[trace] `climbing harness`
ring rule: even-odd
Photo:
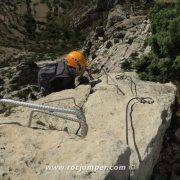
[[[0,104],[8,104],[18,106],[28,107],[29,108],[34,110],[30,113],[29,121],[28,126],[29,128],[31,125],[33,114],[35,112],[39,112],[55,116],[61,118],[71,121],[78,122],[79,124],[79,128],[77,132],[81,129],[80,135],[81,137],[85,137],[87,135],[88,127],[87,122],[86,124],[86,119],[83,112],[81,110],[77,109],[64,108],[47,106],[45,105],[41,105],[30,103],[18,101],[7,99],[0,99]],[[71,117],[68,115],[73,115],[76,117]]]

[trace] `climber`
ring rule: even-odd
[[[42,95],[48,95],[48,94],[66,89],[70,89],[75,88],[75,81],[76,77],[79,77],[79,81],[82,81],[79,83],[88,83],[88,79],[82,76],[86,69],[86,65],[87,63],[85,57],[82,52],[77,51],[73,51],[68,54],[66,58],[56,63],[47,65],[45,67],[41,68],[38,74],[38,83],[40,87]]]

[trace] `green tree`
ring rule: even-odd
[[[34,18],[31,14],[27,14],[24,16],[25,24],[24,26],[27,32],[29,37],[32,38],[33,38],[36,30],[36,22]]]
[[[139,74],[140,78],[146,80],[163,82],[167,82],[170,80],[179,80],[180,74],[180,51],[179,47],[180,41],[180,24],[179,3],[172,3],[168,4],[164,3],[154,3],[153,7],[150,8],[149,16],[151,27],[150,29],[152,34],[148,41],[149,44],[152,48],[152,53],[147,55],[140,58],[135,62],[134,67]]]

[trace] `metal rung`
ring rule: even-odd
[[[0,99],[0,104],[8,104],[17,106],[21,106],[30,108],[34,110],[39,110],[43,113],[49,114],[54,116],[64,118],[64,119],[72,121],[77,122],[80,124],[81,130],[81,137],[85,137],[87,135],[88,127],[87,122],[86,124],[86,119],[83,112],[82,111],[77,109],[61,108],[53,107],[44,105],[40,105],[31,103],[18,101],[7,99]],[[77,117],[75,118],[74,118],[67,116],[68,115],[74,115]],[[29,122],[31,122],[32,117],[32,113],[30,116]],[[67,114],[65,115],[60,115],[60,113],[65,114]]]

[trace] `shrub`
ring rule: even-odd
[[[128,42],[128,44],[132,44],[134,40],[134,38],[133,37],[129,37]]]
[[[180,16],[178,16],[178,17],[174,19],[170,22],[169,29],[170,34],[172,42],[171,49],[171,55],[177,56],[175,55],[179,54],[180,48],[179,50],[180,38]]]
[[[46,25],[46,31],[45,31],[43,36],[45,37],[43,38],[52,39],[57,39],[61,37],[62,36],[62,32],[55,21],[53,19],[52,21],[48,21],[48,23]]]
[[[143,72],[139,74],[140,79],[147,81],[149,80],[148,74],[144,72]]]
[[[152,34],[148,41],[148,42],[152,49],[152,53],[149,54],[138,59],[134,66],[139,75],[143,80],[158,81],[163,83],[167,82],[171,80],[177,80],[180,75],[180,58],[179,54],[180,34],[180,16],[178,10],[180,5],[173,3],[168,4],[166,3],[155,3],[153,7],[150,10],[149,16],[151,25],[150,29]]]
[[[115,44],[119,43],[119,39],[118,38],[114,38],[114,44]]]
[[[5,54],[5,51],[0,48],[0,54]]]
[[[172,40],[170,34],[170,32],[166,31],[162,31],[154,35],[152,35],[149,41],[149,45],[151,46],[153,51],[158,55],[160,56],[158,57],[164,57],[168,56],[171,52],[172,47],[173,45]]]
[[[121,68],[128,71],[132,70],[132,62],[128,60],[125,60],[125,61],[121,63]]]
[[[178,55],[173,63],[172,68],[174,78],[176,78],[180,77],[180,54],[179,57]]]
[[[147,67],[150,65],[152,60],[153,60],[154,56],[153,54],[148,54],[150,55],[145,55],[138,59],[137,60],[134,65],[134,66],[138,73],[146,71]]]
[[[178,38],[173,38],[177,36],[178,36],[179,32],[178,27],[177,13],[174,5],[166,6],[168,5],[163,5],[163,3],[159,4],[155,4],[153,8],[150,9],[149,17],[150,19],[151,25],[151,29],[152,35],[150,39],[149,38],[149,43],[151,46],[154,52],[160,57],[165,57],[172,53],[172,49],[177,42]]]
[[[153,54],[148,54],[150,55],[146,55],[138,59],[134,65],[135,68],[139,74],[142,79],[147,80],[153,81],[166,82],[170,79],[172,72],[172,60],[171,62],[170,58],[159,58]]]
[[[34,36],[34,34],[36,30],[36,22],[32,15],[31,14],[27,14],[24,16],[25,24],[24,26],[28,34],[29,39],[30,38],[33,38]]]

